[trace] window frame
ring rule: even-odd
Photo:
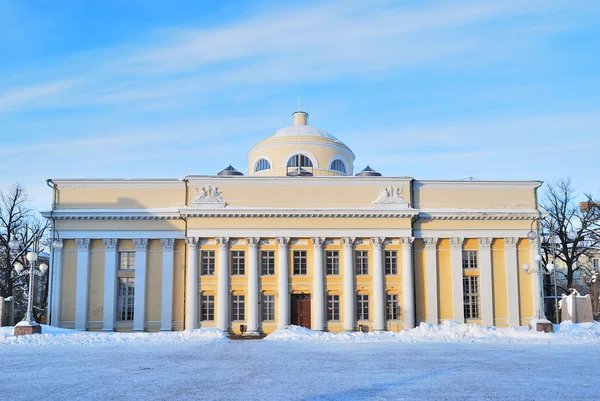
[[[263,157],[263,158],[258,159],[255,165],[254,171],[255,173],[272,169],[271,164],[271,162]]]
[[[390,292],[386,292],[386,320],[391,321],[398,321],[402,319],[402,315],[400,305],[400,299],[398,293]]]
[[[235,321],[245,321],[245,294],[235,294],[235,293],[231,295],[231,318],[232,322]]]
[[[307,250],[293,250],[292,256],[293,260],[293,276],[300,275],[308,275],[307,260]],[[299,263],[297,265],[297,258]],[[304,272],[301,271],[304,270]]]
[[[121,251],[118,251],[119,256],[118,263],[118,271],[125,272],[134,272],[136,267],[136,252],[129,250],[125,250]],[[128,268],[123,268],[124,257],[125,255],[125,263]]]
[[[275,322],[275,295],[273,294],[263,293],[261,299],[262,304],[261,305],[261,321],[266,322]]]
[[[201,264],[200,273],[201,276],[215,276],[215,269],[216,263],[215,265],[216,258],[215,254],[216,254],[214,250],[201,250],[200,255]]]
[[[246,255],[245,250],[232,250],[230,255],[231,259],[231,275],[242,276],[246,274],[245,267],[245,261]]]
[[[314,164],[312,160],[309,156],[302,154],[300,154],[300,162],[301,166],[299,167],[303,167],[314,168]],[[293,167],[297,167],[298,161],[297,162],[298,157],[298,153],[296,153],[291,156],[288,159],[286,163],[286,168]],[[306,163],[308,164],[303,164]]]
[[[117,305],[116,321],[121,322],[133,322],[135,310],[135,277],[118,277],[117,282],[116,307]],[[131,284],[123,288],[122,283],[129,283]],[[125,294],[122,294],[122,289],[125,288]]]
[[[261,250],[261,276],[275,276],[275,250]]]
[[[336,322],[340,321],[340,295],[336,293],[328,293],[326,297],[326,317],[327,321]]]
[[[356,306],[356,321],[369,321],[369,294],[357,293],[355,298]]]
[[[476,250],[463,250],[462,253],[462,264],[463,270],[475,270],[479,268],[478,260],[479,261],[478,255],[478,251]]]
[[[346,163],[341,158],[337,157],[332,160],[331,161],[329,165],[329,170],[343,174],[348,174],[347,169]],[[336,166],[335,167],[336,163],[340,168],[341,166],[341,169],[335,168]]]
[[[361,275],[369,275],[369,250],[355,250],[355,267],[354,271],[356,276]]]
[[[481,319],[480,291],[480,287],[479,276],[475,275],[470,275],[468,276],[463,276],[463,293],[464,315],[465,320],[468,319]]]
[[[385,275],[398,275],[398,250],[384,250],[384,267]]]
[[[211,294],[201,293],[200,299],[201,303],[200,311],[201,311],[200,317],[200,321],[215,321],[215,295]],[[211,312],[212,309],[212,314]],[[211,318],[212,315],[212,320]]]
[[[339,250],[325,250],[325,259],[326,263],[325,270],[326,275],[340,275],[340,257]]]

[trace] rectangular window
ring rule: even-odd
[[[385,251],[385,256],[384,254],[385,262],[385,274],[388,275],[397,275],[398,273],[397,255],[397,251],[393,250],[394,251]]]
[[[214,305],[215,307],[214,295],[201,295],[201,321],[214,321]]]
[[[201,275],[215,275],[215,251],[201,251]]]
[[[366,250],[358,250],[360,251],[355,251],[355,256],[356,262],[355,267],[356,271],[356,275],[368,275],[368,251]]]
[[[600,268],[600,260],[598,259],[593,259],[593,268],[596,269]]]
[[[238,294],[232,294],[232,321],[241,321],[245,320],[245,296]]]
[[[327,321],[340,321],[340,296],[336,294],[327,294]]]
[[[339,251],[326,251],[326,274],[329,275],[339,275]]]
[[[245,251],[233,251],[231,252],[232,258],[232,275],[244,275],[245,273]]]
[[[135,270],[135,252],[133,251],[120,251],[119,254],[119,270]]]
[[[275,296],[271,294],[262,294],[262,321],[275,321]]]
[[[479,276],[464,276],[463,279],[464,305],[464,315],[465,319],[477,319],[480,317],[479,296]]]
[[[275,275],[275,251],[261,251],[261,267],[262,275]]]
[[[462,253],[462,259],[463,269],[478,269],[478,253],[477,251],[469,250],[464,250]]]
[[[399,294],[387,293],[386,296],[386,312],[387,320],[399,320],[400,318]]]
[[[368,320],[369,318],[369,299],[368,294],[357,294],[356,299],[356,306],[357,320]]]
[[[294,262],[294,275],[306,275],[307,273],[307,251],[303,250],[298,250],[293,252]]]
[[[118,280],[117,303],[117,320],[122,321],[133,321],[134,315],[134,296],[135,278],[124,278],[120,277]]]

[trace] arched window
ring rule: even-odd
[[[298,155],[294,155],[288,160],[287,167],[298,167],[298,156],[299,156],[300,160],[300,167],[313,167],[312,160],[311,162],[310,158],[304,155]]]
[[[260,159],[257,163],[255,168],[255,172],[264,171],[262,170],[267,170],[271,169],[271,166],[268,160],[264,159]]]
[[[347,173],[345,165],[342,160],[338,159],[336,159],[332,161],[330,166],[330,170],[338,172],[345,174]]]

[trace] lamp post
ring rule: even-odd
[[[25,246],[25,250],[32,246],[34,250],[26,252],[26,259],[28,263],[29,271],[24,273],[25,266],[17,260],[23,253],[23,252],[15,257],[11,262],[16,272],[20,275],[29,274],[29,281],[28,296],[27,311],[22,321],[15,325],[14,332],[14,336],[23,335],[37,334],[41,333],[41,326],[34,319],[33,312],[35,275],[43,276],[48,269],[48,265],[44,263],[39,264],[39,270],[35,270],[39,255],[38,253],[39,243],[41,239],[41,232],[37,231],[33,233],[31,242]],[[14,236],[9,243],[9,248],[15,252],[19,250],[20,242]],[[57,246],[54,241],[51,246]]]
[[[555,309],[556,322],[559,323],[557,293],[557,286],[555,260],[556,258],[556,232],[552,227],[548,236],[548,240],[551,245],[552,262],[546,264],[546,270],[548,270],[548,274],[554,274],[554,287]],[[531,267],[525,263],[522,267],[526,274],[542,273],[542,259],[538,248],[538,253],[534,259],[539,266]],[[531,224],[530,230],[527,235],[530,240],[540,239],[539,247],[541,244],[544,240],[544,236],[533,230],[533,224],[543,218],[539,217],[533,220]],[[543,324],[548,324],[545,322],[549,322],[544,314],[541,306],[539,306],[537,314],[537,318],[544,321]],[[577,233],[571,229],[567,234],[568,239],[572,240],[577,237]],[[541,298],[541,302],[543,302],[543,283],[540,283],[542,289]],[[544,328],[540,330],[538,321],[538,331],[547,331],[549,331]],[[541,280],[541,274],[539,276],[539,280]]]

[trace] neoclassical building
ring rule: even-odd
[[[410,329],[420,322],[438,323],[445,320],[500,326],[526,325],[536,314],[540,299],[539,275],[525,273],[522,264],[536,266],[537,244],[526,239],[532,220],[539,216],[536,197],[540,181],[442,181],[383,176],[368,166],[355,175],[353,151],[333,135],[308,125],[308,114],[296,112],[293,125],[277,130],[248,151],[248,175],[244,175],[231,166],[215,175],[194,175],[181,179],[53,179],[53,208],[43,214],[52,221],[63,248],[53,252],[51,269],[50,320],[53,325],[80,330],[133,331],[177,330],[212,327],[236,333],[267,333],[290,324],[330,331]]]

